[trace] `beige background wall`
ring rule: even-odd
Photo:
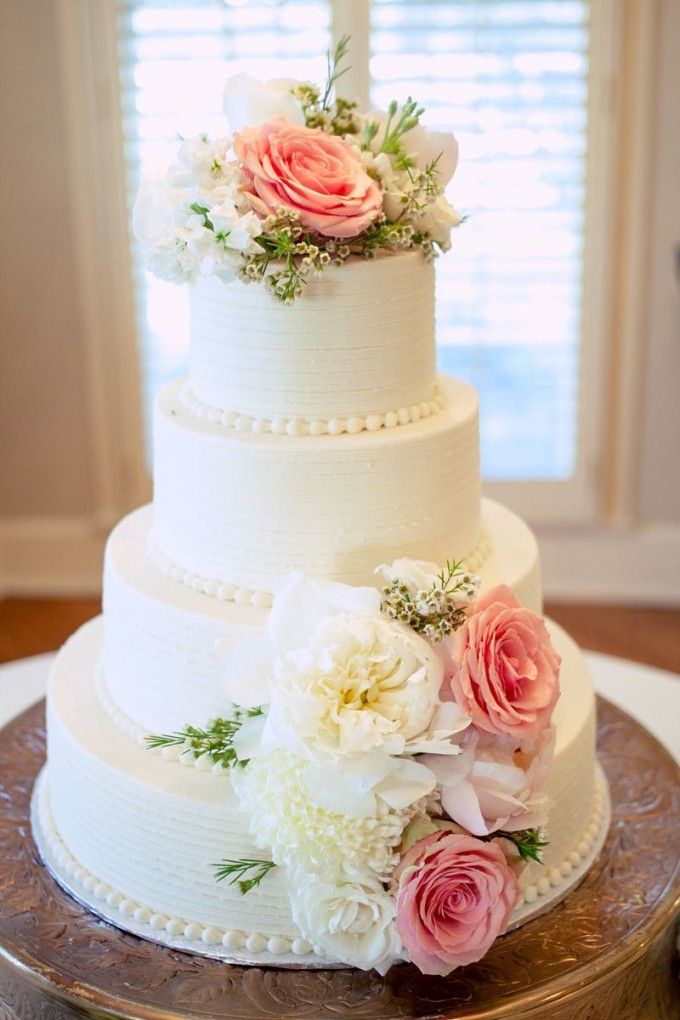
[[[58,42],[65,12],[85,9],[98,14],[92,0],[4,0],[0,14],[0,118],[3,153],[0,168],[0,590],[78,590],[97,586],[102,548],[112,504],[103,507],[96,466],[111,455],[94,429],[91,375],[92,327],[82,308],[82,266],[73,253],[83,227],[82,211],[73,207],[73,113],[65,114],[64,57]],[[675,246],[680,242],[680,87],[676,70],[680,65],[680,2],[659,0],[656,139],[653,155],[654,195],[650,220],[649,299],[640,353],[642,410],[632,504],[628,509],[644,531],[664,536],[659,558],[665,569],[664,599],[674,586],[673,568],[680,561],[680,287],[673,263]],[[577,533],[559,536],[560,546],[554,557],[545,545],[549,590],[561,592],[575,550],[584,548]],[[639,530],[619,535],[602,562],[630,554],[644,537]],[[606,571],[601,570],[589,592],[607,596]],[[117,493],[119,511],[125,510],[137,485]],[[603,532],[587,536],[593,556],[608,536]],[[628,596],[613,579],[611,598]],[[654,600],[652,568],[645,597]],[[680,601],[680,568],[673,594]],[[74,225],[80,214],[80,234]],[[648,557],[641,544],[640,559]]]
[[[663,19],[660,27],[655,159],[653,169],[653,208],[650,228],[652,233],[643,397],[644,425],[640,446],[639,511],[645,519],[680,521],[680,1],[666,0],[662,6]]]
[[[87,340],[79,324],[71,213],[67,171],[67,151],[53,3],[33,0],[3,4],[0,38],[0,113],[2,157],[0,164],[0,362],[0,517],[88,514],[94,507],[89,462],[82,351]]]

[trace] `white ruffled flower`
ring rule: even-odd
[[[248,818],[249,828],[258,847],[269,852],[276,864],[321,874],[334,881],[346,876],[355,877],[369,874],[381,879],[389,875],[398,861],[397,851],[404,827],[419,810],[417,805],[409,809],[393,810],[382,798],[373,798],[373,813],[363,818],[331,810],[319,805],[311,798],[307,778],[312,767],[303,759],[284,751],[276,750],[252,758],[245,768],[231,770],[232,785]],[[325,770],[327,783],[333,783],[333,773]]]
[[[436,775],[441,788],[441,805],[448,816],[473,835],[484,836],[500,830],[509,831],[542,827],[547,819],[550,802],[543,792],[554,753],[555,732],[552,726],[533,744],[524,749],[517,749],[509,738],[489,737],[471,729],[463,740],[463,752],[454,759],[450,756],[425,755],[423,761]]]
[[[225,84],[223,96],[223,106],[230,129],[234,134],[246,127],[255,127],[276,118],[281,117],[295,124],[304,125],[305,119],[300,101],[293,95],[291,90],[300,83],[291,79],[274,79],[267,81],[262,81],[242,73],[229,78]]]
[[[430,164],[436,160],[438,179],[442,187],[446,187],[455,172],[458,159],[458,143],[453,133],[429,130],[423,124],[418,124],[403,136],[404,147],[408,153],[416,159],[417,168],[422,171]]]
[[[391,755],[403,755],[408,740],[426,731],[439,701],[439,692],[443,678],[443,663],[427,642],[398,622],[388,620],[378,614],[338,614],[323,620],[312,633],[306,646],[286,654],[276,664],[267,729],[285,746],[308,758],[332,760],[340,756],[355,755],[380,750]]]
[[[383,975],[394,962],[402,958],[402,945],[395,926],[395,899],[386,893],[378,881],[367,879],[360,882],[335,885],[301,873],[294,873],[289,884],[289,896],[293,919],[299,930],[312,944],[321,948],[328,958],[365,970],[376,969]]]
[[[378,613],[380,609],[380,596],[376,588],[364,588],[332,583],[319,584],[300,573],[293,573],[283,582],[267,618],[263,632],[235,646],[226,641],[216,643],[227,695],[231,701],[244,707],[251,707],[268,704],[270,699],[270,685],[277,661],[289,652],[305,647],[316,628],[323,620],[343,612]]]
[[[443,250],[447,250],[452,246],[450,237],[452,229],[458,226],[460,222],[460,216],[444,195],[439,195],[425,210],[421,215],[414,220],[414,225],[419,232],[428,233],[432,239],[440,245]]]

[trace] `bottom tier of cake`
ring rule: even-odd
[[[152,753],[114,725],[99,696],[98,671],[102,639],[101,618],[84,626],[62,649],[53,668],[48,699],[48,764],[34,796],[34,831],[43,855],[58,880],[81,901],[115,924],[161,942],[231,960],[271,965],[329,966],[295,930],[283,881],[276,869],[256,888],[243,897],[235,887],[214,881],[214,864],[225,857],[260,857],[248,832],[248,817],[238,809],[226,772],[211,768],[210,763]],[[557,730],[556,755],[547,791],[552,803],[544,865],[530,865],[522,878],[523,896],[513,918],[513,927],[549,908],[578,882],[598,855],[609,823],[609,797],[596,765],[594,745],[594,699],[587,667],[577,647],[561,629],[550,623],[551,637],[563,660],[562,695],[554,717]]]

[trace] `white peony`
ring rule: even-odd
[[[290,875],[289,896],[293,920],[305,938],[324,952],[329,959],[365,970],[376,969],[383,975],[394,962],[402,958],[402,945],[395,926],[395,899],[386,893],[379,881],[367,879],[356,883],[331,884],[300,872]]]
[[[381,879],[387,878],[398,862],[398,849],[404,827],[420,810],[419,805],[404,809],[392,809],[384,800],[373,798],[371,813],[365,818],[332,810],[313,802],[307,780],[311,765],[303,759],[284,751],[276,750],[254,757],[245,768],[230,771],[232,786],[248,819],[249,828],[258,847],[269,852],[276,864],[319,874],[332,881],[369,874]],[[333,773],[326,769],[326,782],[333,784]]]
[[[426,731],[437,705],[444,672],[442,660],[425,640],[403,625],[376,614],[345,614],[332,615],[321,621],[310,636],[306,646],[288,653],[278,660],[275,667],[267,729],[283,745],[305,757],[332,761],[339,756],[356,755],[379,750],[391,755],[402,755],[409,740]]]
[[[325,619],[342,612],[380,612],[380,595],[376,589],[355,587],[336,583],[318,584],[300,573],[293,573],[284,581],[269,612],[263,632],[237,645],[224,641],[217,641],[217,649],[227,696],[233,702],[245,707],[267,704],[270,699],[270,685],[277,660],[291,651],[305,647],[317,626]]]
[[[267,81],[262,81],[242,73],[228,79],[223,91],[223,106],[231,132],[235,133],[246,127],[257,126],[280,116],[295,124],[304,125],[305,119],[301,104],[291,91],[299,82],[289,79],[274,79]]]

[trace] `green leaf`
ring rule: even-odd
[[[237,757],[233,744],[234,738],[246,719],[262,715],[264,710],[260,707],[248,709],[236,708],[231,718],[216,718],[203,729],[188,725],[182,730],[174,733],[146,736],[145,742],[148,749],[160,749],[173,746],[184,746],[184,753],[191,753],[195,759],[207,754],[214,764],[218,764],[225,768],[230,768],[245,763]]]
[[[252,889],[258,886],[264,877],[276,866],[272,860],[242,859],[226,859],[215,865],[215,876],[217,881],[228,880],[228,885],[237,885],[242,895],[246,894]],[[253,870],[254,874],[247,878],[245,876]]]
[[[332,55],[329,50],[327,57],[327,79],[320,105],[324,111],[329,111],[330,107],[329,104],[330,96],[334,86],[338,79],[348,71],[349,67],[344,68],[340,71],[340,66],[348,53],[349,49],[350,35],[343,35],[339,41]]]
[[[543,840],[541,830],[536,828],[531,829],[521,830],[513,832],[508,832],[502,831],[496,834],[513,842],[518,851],[520,858],[524,861],[533,861],[542,865],[542,856],[544,848],[549,845],[549,841]]]

